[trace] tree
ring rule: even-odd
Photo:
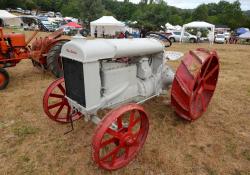
[[[71,17],[79,18],[80,11],[78,10],[80,10],[78,5],[78,1],[76,0],[71,0],[70,2],[66,3],[63,5],[62,4],[62,8],[61,11],[64,16],[73,16]]]
[[[144,6],[139,6],[141,7],[137,9],[133,16],[133,20],[134,20],[138,21],[139,25],[143,26],[144,27],[149,29],[147,30],[155,30],[160,29],[161,26],[164,26],[167,21],[169,21],[169,17],[170,15],[167,4],[166,3],[162,1],[160,4],[155,4],[155,3]]]
[[[104,11],[104,6],[103,8],[102,1],[100,0],[86,0],[82,1],[77,1],[79,2],[79,6],[80,16],[83,21],[85,21],[86,25],[89,25],[91,21],[95,20],[96,19],[101,17]]]
[[[25,6],[27,10],[28,8],[30,10],[36,8],[36,4],[32,1],[34,0],[26,0],[25,2]]]
[[[182,25],[183,23],[183,21],[180,15],[170,15],[170,17],[169,22],[174,25]]]
[[[88,25],[90,21],[94,20],[104,15],[110,15],[115,16],[118,20],[127,21],[135,20],[138,21],[140,26],[144,26],[153,29],[158,29],[167,22],[180,25],[196,20],[200,20],[207,21],[214,24],[223,24],[228,26],[233,29],[242,26],[250,27],[250,11],[242,13],[239,0],[232,3],[225,0],[221,0],[217,3],[202,4],[193,10],[189,10],[181,9],[167,5],[166,0],[140,0],[139,4],[130,3],[133,1],[127,0],[120,1],[116,0],[0,0],[0,7],[3,9],[10,8],[14,9],[18,7],[25,9],[36,9],[44,11],[59,11],[65,16],[70,16],[82,19]]]
[[[203,4],[199,6],[198,6],[193,13],[192,18],[194,20],[207,21],[208,17],[208,10],[207,5]]]

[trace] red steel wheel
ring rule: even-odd
[[[0,69],[0,90],[2,90],[6,88],[9,82],[9,75],[7,71],[5,69],[1,68]]]
[[[126,104],[111,111],[106,115],[98,125],[95,131],[92,142],[92,155],[95,162],[101,167],[107,170],[115,170],[123,167],[127,165],[134,158],[144,145],[148,133],[149,127],[149,123],[147,115],[142,106],[135,104]]]
[[[213,95],[215,90],[218,78],[219,72],[219,60],[216,52],[214,51],[211,52],[204,49],[197,49],[197,50],[189,52],[183,59],[181,63],[176,72],[174,80],[172,85],[171,96],[171,103],[175,110],[177,114],[185,119],[190,120],[195,120],[199,118],[206,110]]]
[[[51,119],[57,122],[63,123],[67,123],[70,122],[70,116],[71,108],[66,98],[65,97],[65,90],[64,79],[62,76],[62,78],[55,80],[47,89],[44,95],[43,101],[43,105],[44,111],[48,116]],[[72,118],[73,121],[78,119],[82,116],[78,113],[77,113],[73,115]]]

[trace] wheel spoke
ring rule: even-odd
[[[196,93],[195,100],[195,106],[198,106],[199,104],[199,93],[200,92]]]
[[[67,105],[67,109],[68,107],[67,112],[67,116],[66,117],[67,121],[70,121],[70,117],[72,117],[70,113],[71,111],[71,109],[69,105]]]
[[[64,106],[64,104],[62,104],[55,115],[55,118],[58,118],[58,116],[62,110]]]
[[[133,146],[138,146],[138,141],[137,140],[139,139],[137,139],[140,133],[140,130],[134,134],[134,140],[135,140],[133,144],[135,145]]]
[[[49,96],[51,97],[58,98],[64,98],[64,95],[51,93]]]
[[[139,117],[132,123],[131,128],[132,128],[138,123],[141,121],[141,117]]]
[[[120,133],[113,130],[112,129],[108,128],[106,132],[111,135],[115,137],[116,138],[120,139],[121,137]]]
[[[130,114],[130,116],[129,120],[130,124],[133,123],[135,114],[135,110],[132,110]]]
[[[134,122],[135,115],[135,112],[137,111],[133,110],[132,110],[130,114],[129,121],[128,131],[131,132],[133,127],[135,124],[134,125],[135,120]]]
[[[208,63],[202,76],[204,78],[207,73],[209,67],[212,61],[212,58],[211,58]]]
[[[202,106],[202,110],[205,111],[206,110],[206,106],[205,101],[203,94],[200,94],[200,97]]]
[[[111,163],[110,163],[112,167],[114,165],[116,158],[117,160],[117,155],[119,151],[119,150],[115,152],[114,153],[112,156]]]
[[[48,106],[48,108],[49,110],[56,107],[60,106],[64,104],[63,102],[61,102]]]
[[[122,117],[118,117],[117,119],[118,129],[119,129],[123,128],[122,119]]]
[[[204,85],[204,90],[213,91],[215,90],[216,86],[215,85],[211,85],[206,83]]]
[[[110,152],[100,159],[100,161],[104,161],[108,159],[108,157],[109,159],[111,155],[112,157],[115,153],[115,156],[119,151],[121,148],[120,146],[119,146],[115,148]]]
[[[102,148],[112,143],[113,143],[117,140],[114,136],[113,138],[106,140],[105,141],[101,143],[100,147]]]
[[[125,147],[125,158],[126,160],[129,156],[130,147],[126,146],[128,147]]]
[[[64,95],[65,93],[65,88],[61,85],[63,84],[59,84],[58,87],[61,91]]]
[[[220,65],[216,65],[207,75],[206,74],[204,80],[207,80],[208,79],[213,75],[216,70],[218,70],[219,66]]]

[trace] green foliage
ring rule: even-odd
[[[174,25],[178,25],[183,24],[183,20],[181,16],[176,14],[172,15],[170,15],[169,22]]]
[[[138,21],[138,27],[145,27],[152,30],[156,30],[168,22],[175,25],[181,25],[196,20],[206,21],[215,24],[223,24],[228,26],[233,29],[243,26],[246,27],[250,27],[250,11],[243,12],[241,9],[239,0],[232,3],[222,0],[218,3],[203,4],[192,10],[186,10],[168,6],[164,0],[141,0],[139,4],[134,4],[127,0],[122,1],[112,0],[0,0],[0,6],[2,9],[9,8],[14,8],[20,7],[24,9],[37,9],[43,11],[60,11],[66,16],[72,16],[78,18],[80,18],[88,25],[90,21],[94,20],[104,15],[112,15],[122,21]]]
[[[208,9],[207,5],[203,4],[199,6],[198,6],[193,13],[192,18],[194,21],[207,21],[208,17]]]
[[[155,30],[160,28],[160,26],[165,24],[169,19],[170,14],[169,13],[167,4],[165,2],[161,2],[160,4],[153,3],[148,5],[145,5],[140,8],[137,9],[133,16],[133,20],[137,20],[140,25],[152,30]]]
[[[88,24],[92,21],[102,16],[104,11],[104,7],[102,3],[102,0],[85,0],[83,1],[78,1],[79,3],[80,18],[83,19],[86,24]]]
[[[66,16],[79,17],[80,11],[79,7],[78,6],[78,0],[72,0],[64,4],[63,5],[61,11],[63,14],[64,15]]]

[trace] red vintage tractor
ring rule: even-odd
[[[25,39],[25,35],[20,33],[16,33],[4,34],[3,30],[4,29],[0,28],[0,91],[6,88],[9,82],[9,75],[5,68],[13,67],[23,59],[31,59],[34,66],[39,66],[44,69],[50,71],[57,77],[62,77],[62,67],[60,53],[62,46],[68,39],[61,38],[63,31],[59,30],[53,33],[52,33],[45,37],[36,38],[34,42],[29,45],[29,44],[37,34],[37,30],[26,42]]]

